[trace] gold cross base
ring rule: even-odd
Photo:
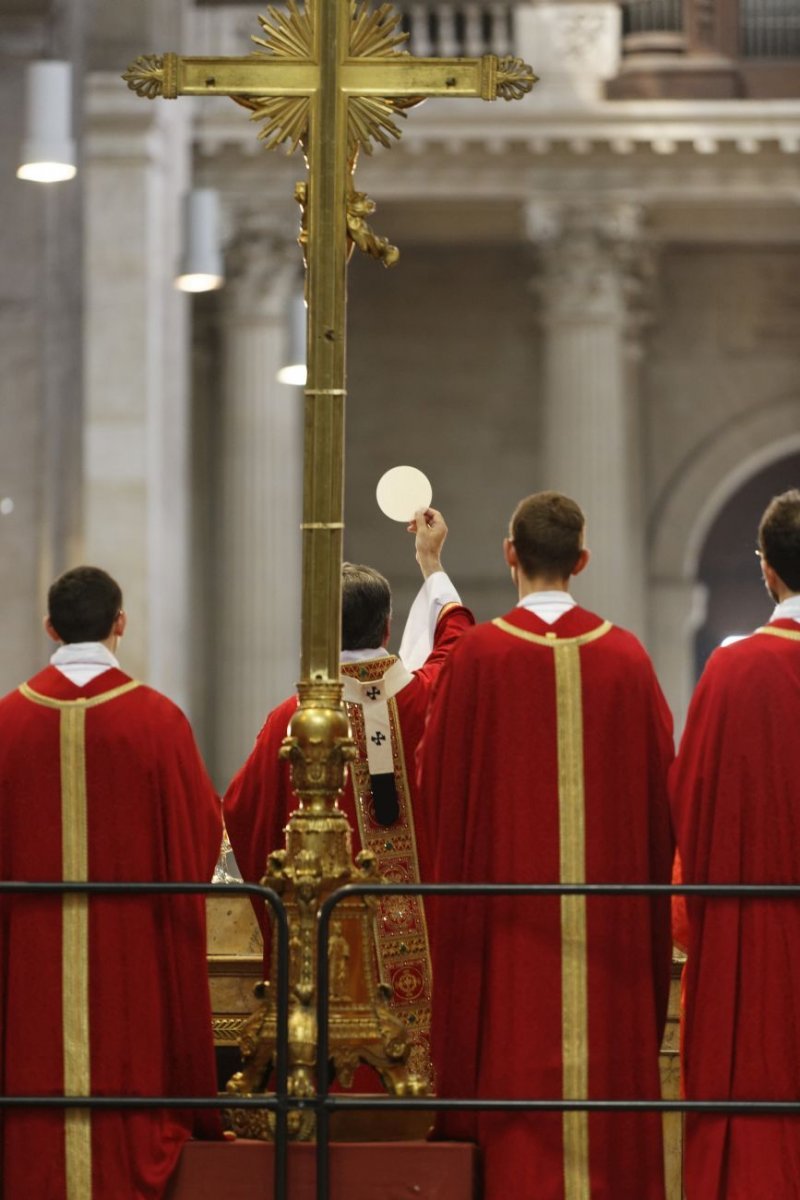
[[[292,814],[287,831],[287,848],[271,854],[263,883],[281,893],[289,921],[289,1095],[308,1098],[316,1094],[317,1055],[316,986],[316,936],[318,907],[333,890],[350,882],[381,882],[372,853],[361,852],[353,865],[349,824],[342,811],[314,812],[304,808]],[[389,1094],[400,1096],[426,1095],[429,1085],[409,1065],[410,1046],[404,1024],[388,1005],[389,989],[378,977],[375,949],[375,900],[355,896],[336,907],[331,922],[328,954],[330,1001],[329,1046],[333,1076],[345,1087],[350,1087],[359,1062],[372,1066]],[[255,989],[262,1002],[245,1025],[240,1042],[244,1066],[227,1084],[228,1093],[241,1095],[266,1094],[275,1065],[276,1029],[276,989],[267,981]],[[274,1136],[274,1114],[265,1111],[232,1109],[225,1112],[229,1127],[241,1136],[269,1140]],[[312,1140],[315,1132],[315,1114],[306,1110],[289,1113],[289,1134],[295,1140]],[[273,938],[271,978],[277,979],[277,941]]]

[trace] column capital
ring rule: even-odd
[[[302,255],[297,243],[297,233],[288,223],[271,220],[269,216],[251,209],[242,209],[228,214],[228,225],[233,229],[226,248],[226,284],[224,296],[224,307],[231,318],[238,320],[249,318],[268,319],[285,316],[288,297],[299,286],[302,270]]]
[[[647,211],[644,205],[626,200],[579,199],[534,201],[525,207],[526,230],[537,251],[538,269],[531,285],[539,298],[541,320],[548,324],[570,321],[618,322],[624,326],[629,348],[633,348],[649,323],[652,287],[656,273],[656,249],[647,229]]]

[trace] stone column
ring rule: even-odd
[[[4,266],[0,280],[0,359],[3,365],[2,437],[0,441],[0,592],[3,597],[3,640],[0,649],[0,695],[5,693],[45,663],[53,648],[41,629],[46,590],[56,575],[82,560],[82,450],[83,384],[82,309],[83,299],[82,248],[83,177],[82,164],[83,59],[89,18],[84,5],[74,0],[57,5],[0,5],[0,46],[3,52],[0,79],[0,257]],[[44,185],[15,178],[25,126],[25,69],[31,61],[49,57],[69,59],[73,64],[73,129],[78,151],[79,174],[73,181]]]
[[[275,380],[288,348],[288,319],[292,295],[302,286],[299,253],[295,240],[246,223],[228,253],[227,281],[222,300],[222,393],[218,432],[218,517],[216,534],[214,774],[222,788],[245,759],[267,712],[293,691],[299,676],[302,488],[302,391]]]
[[[87,137],[85,275],[86,280],[85,519],[86,559],[108,569],[121,582],[130,623],[120,651],[124,668],[188,707],[189,515],[189,441],[187,300],[172,286],[180,247],[181,197],[188,183],[190,109],[182,104],[146,103],[122,86],[117,75],[95,74],[89,80]]]
[[[532,205],[528,211],[528,230],[539,249],[540,270],[535,283],[539,295],[543,348],[542,447],[540,485],[573,495],[587,513],[587,542],[594,557],[586,572],[575,581],[575,594],[581,603],[644,637],[645,631],[644,522],[641,476],[642,447],[635,367],[642,322],[642,286],[652,267],[641,229],[641,212],[636,206],[581,202],[554,206]]]

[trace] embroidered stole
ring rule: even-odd
[[[389,656],[369,661],[340,665],[345,688],[344,697],[358,756],[350,767],[361,846],[376,855],[379,873],[391,883],[419,883],[420,877],[413,813],[397,705],[394,696],[413,678],[397,657]],[[433,1086],[433,1071],[430,1054],[430,1033],[432,974],[425,913],[421,897],[401,895],[378,898],[376,947],[379,975],[391,990],[393,1010],[406,1026],[410,1045],[409,1065],[413,1072]],[[372,779],[385,780],[387,771],[392,773],[398,814],[391,825],[382,824],[378,818]]]

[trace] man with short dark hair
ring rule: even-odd
[[[45,629],[59,645],[48,667],[0,702],[0,879],[19,881],[209,881],[221,840],[221,808],[197,751],[188,722],[174,703],[121,672],[114,652],[127,623],[119,585],[98,567],[78,567],[62,575],[50,588]],[[199,896],[97,897],[66,893],[62,898],[0,897],[0,1090],[1,1094],[175,1096],[216,1094],[216,1082],[206,959],[204,900]],[[153,1108],[140,1110],[14,1109],[0,1115],[0,1195],[18,1200],[159,1200],[186,1141],[193,1133],[219,1136],[217,1113]]]
[[[345,562],[342,566],[342,649],[349,651],[363,650],[385,645],[391,615],[391,593],[389,583],[380,573],[369,567]]]
[[[793,489],[773,499],[760,521],[757,552],[765,585],[776,606],[768,623],[750,636],[716,650],[709,659],[693,697],[672,778],[673,813],[685,883],[800,884],[800,791],[797,750],[793,731],[800,718],[800,492]],[[688,896],[688,958],[685,974],[684,1080],[687,1099],[797,1101],[800,1096],[800,959],[800,909],[795,901],[702,898]],[[800,1117],[774,1115],[740,1116],[690,1113],[686,1121],[685,1182],[687,1200],[794,1200],[800,1193]]]
[[[344,563],[342,575],[342,641],[341,672],[348,715],[357,750],[340,803],[354,831],[354,851],[368,849],[376,853],[378,872],[394,880],[412,883],[423,877],[427,866],[424,830],[416,837],[422,818],[414,778],[416,748],[421,738],[431,689],[450,650],[473,619],[442,569],[440,553],[448,530],[439,511],[418,512],[409,529],[414,531],[416,555],[425,582],[415,607],[424,609],[432,631],[433,649],[420,669],[414,671],[385,649],[390,635],[391,595],[387,580],[372,568]],[[226,825],[243,879],[256,882],[264,875],[268,854],[283,844],[283,828],[299,802],[291,788],[288,763],[278,761],[278,752],[297,704],[293,696],[270,713],[248,759],[227,790],[224,804]],[[389,918],[380,921],[377,952],[381,975],[391,987],[393,1008],[407,1027],[411,1048],[409,1062],[415,1075],[431,1081],[429,1038],[431,995],[431,977],[425,915],[420,899],[404,898],[404,920],[398,924]],[[268,924],[261,905],[257,910],[265,937],[265,978],[270,973]],[[356,1088],[368,1086],[361,1071],[356,1078]]]
[[[648,657],[636,638],[578,606],[569,594],[570,579],[588,566],[583,514],[576,502],[554,491],[523,499],[513,515],[503,550],[520,602],[505,616],[466,632],[443,667],[421,749],[421,786],[436,845],[435,881],[484,883],[668,883],[673,855],[665,779],[672,755],[671,720]],[[671,952],[668,900],[638,896],[592,898],[566,894],[558,898],[507,897],[436,900],[431,913],[432,960],[436,985],[432,1039],[440,1095],[449,1097],[571,1099],[657,1099],[660,1095],[658,1056],[667,1005]],[[483,1150],[484,1200],[664,1200],[661,1114],[628,1112],[454,1113],[437,1118],[437,1136],[477,1140]]]

